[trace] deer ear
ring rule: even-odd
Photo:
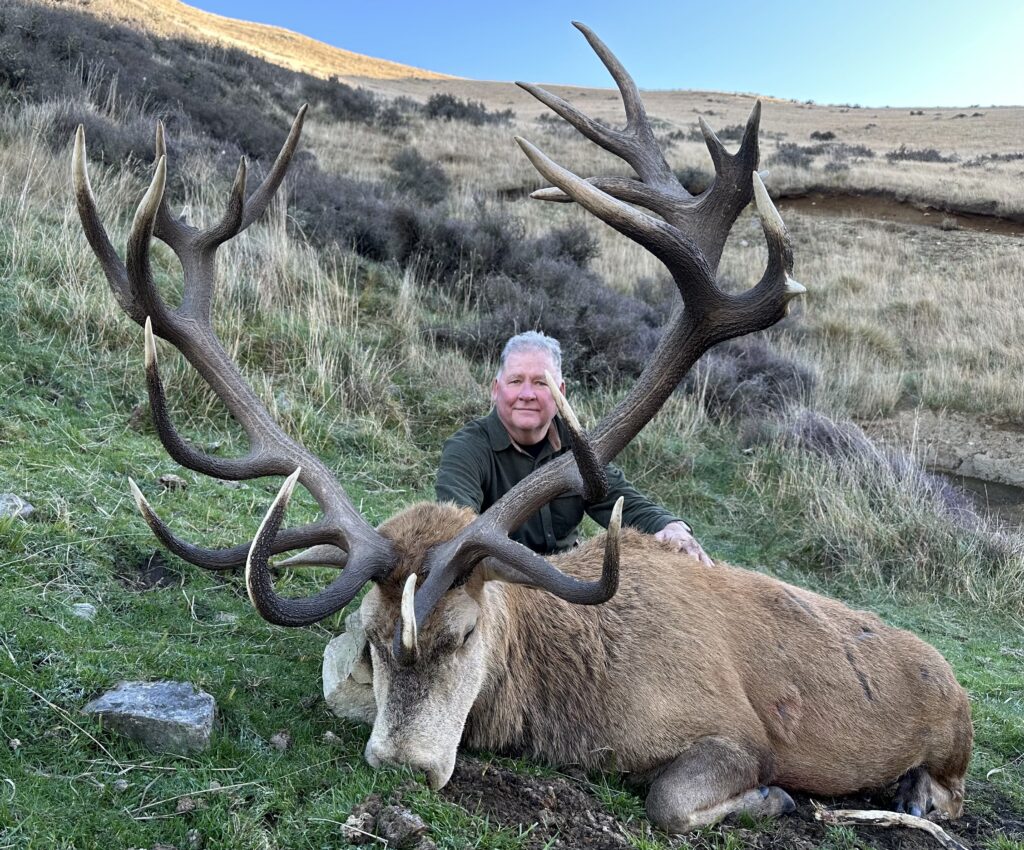
[[[533,579],[501,561],[492,557],[487,557],[480,564],[478,568],[483,578],[484,582],[497,581],[510,584],[515,584],[533,587],[538,587]]]

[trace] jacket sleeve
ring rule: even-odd
[[[443,447],[435,482],[436,501],[441,502],[453,502],[460,506],[470,507],[479,513],[483,506],[485,484],[490,474],[490,448],[485,439],[469,432],[464,428],[446,441]]]
[[[655,533],[674,521],[682,522],[690,528],[682,519],[653,502],[634,488],[625,478],[621,470],[611,463],[607,466],[608,496],[600,502],[585,505],[586,513],[603,527],[607,527],[615,503],[620,496],[624,497],[623,514],[623,524],[649,534]]]

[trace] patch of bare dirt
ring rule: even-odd
[[[945,206],[903,200],[890,193],[845,193],[829,190],[821,190],[797,194],[784,195],[778,199],[778,207],[784,218],[788,211],[834,218],[852,217],[933,227],[945,230],[968,230],[1003,235],[1024,236],[1024,216],[1009,218],[998,217],[981,209],[955,209]]]
[[[910,446],[928,469],[947,475],[966,491],[981,508],[1012,524],[1024,526],[1024,425],[996,417],[971,415],[949,411],[939,412],[918,410],[901,412],[890,418],[861,423],[864,431],[876,441],[906,449]]]
[[[160,551],[156,550],[143,558],[131,561],[123,560],[118,562],[115,567],[118,580],[128,589],[136,591],[143,591],[174,586],[181,581],[181,575],[170,567]]]
[[[653,831],[645,819],[620,822],[591,791],[585,777],[554,776],[536,777],[522,775],[502,766],[460,755],[452,779],[440,793],[444,798],[500,826],[527,831],[521,846],[530,850],[549,848],[615,850],[635,847],[636,837],[655,838],[673,848],[720,846],[719,834],[728,833],[740,839],[741,846],[766,850],[809,850],[825,844],[830,830],[814,818],[815,802],[805,795],[793,795],[798,807],[795,812],[753,828],[730,822],[690,837],[670,837]],[[1000,835],[1013,840],[1024,840],[1024,814],[1004,800],[987,800],[985,805],[968,803],[964,817],[942,826],[967,846],[980,846]],[[859,847],[872,847],[881,850],[934,850],[939,844],[924,832],[902,828],[855,827]],[[879,794],[815,801],[829,808],[860,809],[890,809],[889,795]]]

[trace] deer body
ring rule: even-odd
[[[555,764],[619,770],[642,784],[656,784],[661,773],[697,742],[713,741],[740,756],[734,770],[707,780],[719,802],[764,785],[831,796],[884,786],[925,765],[933,804],[953,816],[959,814],[972,734],[968,701],[946,661],[936,650],[908,632],[888,626],[876,616],[761,574],[720,564],[710,569],[643,534],[626,529],[621,532],[621,578],[616,596],[600,606],[575,606],[541,590],[498,581],[469,580],[462,591],[479,609],[474,623],[480,652],[461,660],[452,641],[438,654],[426,649],[418,665],[417,684],[384,661],[408,569],[401,569],[367,597],[363,610],[368,637],[378,648],[373,660],[378,716],[367,757],[376,745],[386,760],[424,769],[434,784],[445,784],[459,739],[471,748],[531,756]],[[400,552],[423,546],[428,527],[442,534],[473,517],[463,509],[425,504],[411,508],[380,528]],[[604,541],[599,537],[552,561],[561,571],[587,581],[600,575]],[[474,694],[423,710],[424,693],[434,701],[458,690],[458,681],[480,683]],[[444,634],[449,613],[441,606],[424,630]],[[402,718],[423,718],[435,715],[439,728],[410,730]]]

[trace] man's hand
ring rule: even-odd
[[[678,550],[694,557],[707,567],[715,566],[701,546],[682,522],[675,521],[668,524],[653,536],[660,541],[672,543]]]

